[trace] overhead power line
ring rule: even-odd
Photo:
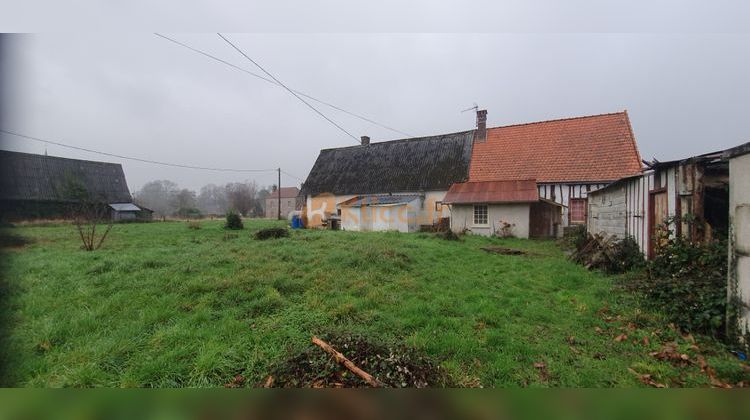
[[[71,145],[59,142],[26,135],[2,129],[0,129],[0,132],[11,135],[43,143],[96,154],[123,159],[158,165],[182,168],[202,170],[222,172],[239,172],[243,173],[256,172],[274,172],[278,169],[245,169],[223,168],[197,166],[165,162],[127,156],[105,152],[95,150]]]
[[[298,177],[290,173],[285,171],[282,168],[281,173],[282,173],[288,176],[300,181],[300,182],[304,182],[305,180]]]
[[[272,79],[268,78],[222,59],[204,51],[159,33],[153,34],[182,47],[238,70],[264,81],[279,86],[284,86]],[[356,113],[347,110],[338,106],[314,97],[297,90],[291,90],[296,94],[351,116],[388,130],[408,137],[414,137],[414,135],[408,133],[381,123]]]
[[[313,106],[299,95],[285,85],[269,72],[263,68],[263,67],[250,57],[242,50],[220,33],[216,34],[248,60],[256,66],[268,76],[272,78],[276,83],[282,87],[312,110],[337,128],[359,143],[359,139]]]

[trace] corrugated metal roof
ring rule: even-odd
[[[302,195],[310,194],[314,195],[326,193],[341,195],[350,194],[370,194],[442,190],[447,190],[453,182],[467,181],[473,140],[473,131],[418,138],[396,140],[363,145],[321,150],[319,155],[302,188]]]
[[[450,204],[493,203],[515,203],[534,202],[539,200],[537,185],[535,180],[515,180],[513,181],[491,181],[459,183],[453,184],[443,200],[443,203]]]
[[[108,206],[117,211],[142,211],[139,207],[132,203],[113,203]]]
[[[367,196],[358,196],[339,204],[341,206],[347,207],[368,206],[406,204],[421,197],[418,195],[369,195]]]
[[[7,151],[0,151],[0,199],[17,200],[66,201],[66,182],[74,181],[84,187],[91,197],[110,203],[123,203],[132,201],[121,165],[113,163],[90,161]]]

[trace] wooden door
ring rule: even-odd
[[[662,190],[664,191],[653,192],[651,194],[649,205],[649,231],[650,235],[649,246],[649,258],[653,258],[655,253],[655,247],[657,244],[661,245],[667,238],[665,237],[666,233],[663,228],[663,225],[666,221],[668,217],[668,199],[667,190]]]

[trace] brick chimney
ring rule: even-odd
[[[477,110],[477,126],[476,130],[474,134],[474,142],[486,142],[486,130],[487,110]]]
[[[368,136],[361,136],[361,145],[365,146],[370,144],[370,137]]]

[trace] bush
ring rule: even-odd
[[[289,231],[285,228],[276,227],[270,228],[260,230],[255,233],[254,237],[258,240],[264,240],[274,238],[280,238],[289,236]]]
[[[189,229],[196,230],[197,230],[201,229],[201,225],[199,222],[195,221],[189,221],[187,225]]]
[[[642,268],[645,264],[644,256],[640,249],[640,247],[633,237],[628,236],[624,239],[616,243],[614,248],[615,250],[614,258],[606,268],[605,266],[605,271],[612,274],[618,274],[627,272],[638,268]]]
[[[237,213],[233,211],[227,212],[226,218],[225,229],[235,230],[239,230],[244,229],[244,227],[241,216]]]
[[[707,244],[690,242],[683,239],[673,239],[660,246],[654,259],[648,264],[646,274],[636,286],[648,299],[650,304],[659,309],[669,317],[671,322],[683,330],[706,334],[724,339],[726,319],[727,289],[727,244],[723,241],[715,241]]]

